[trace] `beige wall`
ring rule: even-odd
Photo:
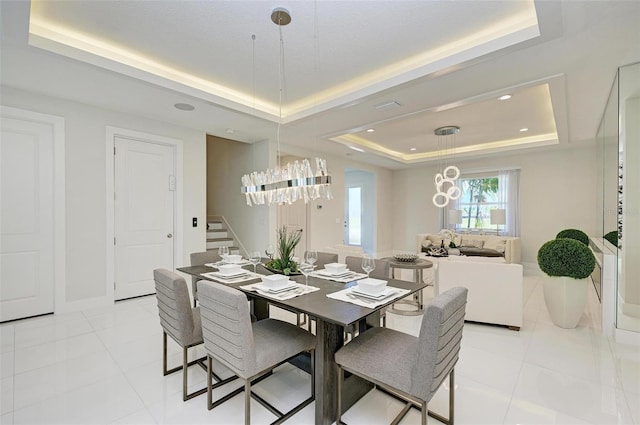
[[[263,170],[269,167],[270,161],[270,147],[267,141],[249,144],[209,135],[207,139],[207,215],[223,215],[236,234],[240,242],[248,252],[256,250],[263,251],[269,243],[270,234],[269,229],[274,229],[275,209],[265,206],[247,206],[245,195],[241,193],[241,176],[255,170]]]
[[[595,171],[596,157],[595,145],[589,143],[584,147],[552,150],[457,162],[462,173],[479,170],[498,170],[502,168],[520,167],[520,172],[522,263],[536,263],[537,250],[546,241],[554,238],[558,231],[568,227],[581,229],[592,236],[596,231],[596,175]],[[439,209],[433,206],[431,199],[434,192],[432,181],[436,170],[434,165],[393,172],[394,233],[393,245],[395,249],[414,250],[416,233],[439,232]]]

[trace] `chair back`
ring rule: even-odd
[[[222,362],[239,376],[245,378],[250,377],[255,367],[256,360],[255,346],[249,308],[246,296],[238,290],[210,281],[199,281],[198,286],[199,300],[202,323],[203,337],[206,350],[214,357]]]
[[[216,263],[222,259],[218,253],[217,249],[209,251],[193,252],[188,256],[191,258],[191,266],[202,266],[208,263]],[[195,294],[196,288],[195,286],[199,279],[195,276],[191,276],[191,280],[193,284],[193,291]]]
[[[425,401],[429,401],[454,367],[458,359],[462,335],[468,289],[463,287],[455,287],[435,297],[428,306],[423,317],[418,343],[416,362],[413,367],[411,389],[412,394]]]
[[[388,261],[379,259],[374,259],[375,264],[375,268],[370,274],[371,277],[385,279],[389,279],[389,265]],[[362,257],[350,256],[345,256],[345,262],[350,270],[358,272],[363,272],[362,265]]]
[[[320,270],[324,269],[325,264],[335,263],[338,262],[338,254],[323,252],[318,251],[317,254],[318,258],[315,264],[316,266],[316,270]],[[305,257],[306,259],[306,255],[307,251],[305,251]]]
[[[186,282],[183,278],[171,271],[164,269],[155,269],[154,276],[157,302],[158,306],[161,325],[165,332],[173,338],[177,343],[183,347],[190,345],[196,342],[194,339],[199,338],[199,333],[194,324],[194,314],[191,307],[189,294]]]

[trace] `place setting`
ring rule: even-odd
[[[266,297],[278,300],[286,300],[294,298],[298,296],[318,291],[320,288],[303,284],[290,280],[289,276],[277,274],[273,274],[274,275],[261,276],[261,282],[242,286],[240,286],[241,289],[249,291],[254,291]]]
[[[322,270],[313,271],[310,275],[314,277],[338,282],[342,283],[346,283],[361,279],[366,278],[366,274],[355,272],[348,269],[346,264],[340,263],[327,263]]]
[[[374,308],[387,303],[393,299],[400,298],[409,293],[409,290],[387,286],[387,281],[379,279],[370,278],[366,278],[358,281],[357,284],[339,291],[327,295],[327,297],[347,302],[358,305],[362,307]]]

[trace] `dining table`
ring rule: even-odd
[[[379,326],[380,311],[397,301],[398,297],[392,297],[380,303],[359,305],[330,297],[347,288],[357,285],[357,281],[344,283],[313,276],[308,276],[308,285],[319,289],[306,294],[283,300],[276,299],[246,288],[248,284],[261,282],[258,277],[248,281],[224,284],[244,292],[253,303],[253,312],[258,320],[269,317],[269,304],[299,314],[305,314],[315,321],[316,342],[315,359],[315,424],[329,425],[335,421],[337,404],[337,369],[334,357],[335,352],[344,345],[344,329],[355,327],[361,333],[373,324]],[[354,375],[345,379],[342,406],[345,411],[349,408],[372,388],[371,384]],[[403,281],[390,278],[386,286],[403,290],[402,297],[410,296],[423,289],[426,285],[414,282]],[[206,264],[176,268],[180,272],[206,280],[214,280],[205,275],[217,269]],[[263,275],[273,274],[262,265],[258,265],[256,272]],[[294,276],[291,278],[299,283],[305,283],[305,276]],[[248,270],[253,271],[252,266],[244,266]]]

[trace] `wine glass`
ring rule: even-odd
[[[309,250],[305,252],[305,256],[304,261],[309,264],[313,265],[317,262],[318,256],[317,251],[313,250]]]
[[[271,244],[269,244],[265,250],[265,254],[270,258],[268,259],[273,259],[273,257],[275,253],[275,249],[273,245]]]
[[[298,265],[298,269],[305,277],[305,285],[309,286],[308,285],[308,277],[315,267],[314,265],[309,263],[303,262]]]
[[[365,254],[362,259],[362,264],[361,266],[363,270],[367,273],[367,278],[369,278],[369,273],[375,269],[375,261],[373,257],[369,254]]]
[[[254,251],[249,254],[249,260],[252,265],[253,265],[254,269],[254,273],[256,273],[256,268],[259,263],[260,263],[261,259],[261,255],[259,251]]]
[[[219,247],[218,252],[223,261],[224,260],[225,260],[227,255],[229,255],[229,250],[228,246],[224,245],[223,245]]]

